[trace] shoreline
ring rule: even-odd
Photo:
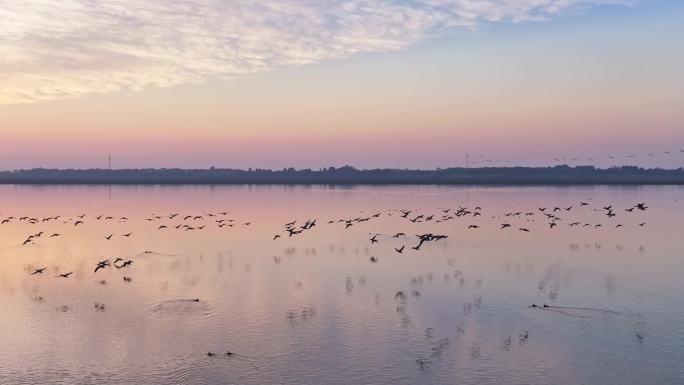
[[[10,171],[0,171],[0,184],[5,185],[194,185],[445,185],[522,186],[549,185],[555,186],[588,185],[684,185],[684,168],[673,169],[643,168],[632,166],[624,166],[601,169],[589,166],[454,168],[428,170],[412,169],[370,169],[362,170],[349,166],[322,168],[318,170],[286,168],[281,170],[259,169],[132,169],[46,169],[42,168]]]

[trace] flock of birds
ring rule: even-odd
[[[548,228],[553,229],[564,221],[563,213],[587,209],[605,216],[606,219],[611,220],[619,215],[613,205],[590,208],[590,203],[582,201],[575,206],[559,207],[538,207],[536,211],[514,211],[489,217],[502,231],[513,227],[513,220],[522,220],[526,223],[531,223],[535,221],[534,217],[540,217],[548,224]],[[406,210],[388,211],[385,215],[394,216],[412,223],[440,223],[465,218],[470,218],[474,219],[483,215],[482,209],[479,205],[471,208],[461,206],[456,209],[449,208],[441,209],[440,214],[415,213],[415,210]],[[273,241],[286,236],[291,237],[296,236],[316,226],[317,219],[308,219],[299,227],[296,220],[284,224],[284,234],[274,234]],[[342,224],[345,229],[380,217],[384,214],[378,212],[369,216],[346,219],[328,220],[327,225]],[[429,233],[415,234],[417,244],[409,248],[418,252],[426,242],[437,241],[448,238],[448,235]],[[604,222],[586,222],[576,220],[572,221],[566,221],[569,228],[577,227],[598,229],[604,227]],[[369,240],[371,245],[381,242],[378,237],[407,238],[406,232],[398,232],[391,235],[377,233],[373,233]],[[632,214],[639,211],[645,211],[649,208],[646,203],[640,202],[624,209],[625,213]],[[478,223],[465,224],[465,228],[469,230],[479,229],[482,225]],[[531,229],[527,224],[517,226],[518,231],[529,233]],[[624,223],[605,223],[605,226],[611,226],[616,229],[624,227]],[[394,248],[395,252],[402,254],[406,249],[406,245]],[[636,226],[644,227],[647,222],[639,221]],[[378,257],[372,256],[370,261],[375,263],[379,261]]]
[[[548,161],[558,165],[570,163],[577,164],[588,162],[592,164],[599,162],[617,162],[621,163],[628,162],[633,162],[641,160],[668,160],[677,155],[684,155],[684,148],[646,152],[637,152],[622,154],[611,154],[579,157],[577,156],[562,156],[550,159]],[[519,165],[521,161],[525,161],[527,157],[519,156],[515,159],[503,159],[490,157],[484,154],[475,154],[472,160],[469,161],[469,164],[475,166],[492,166],[499,165],[504,166]]]
[[[617,228],[625,227],[623,223],[617,223],[614,218],[618,216],[618,209],[612,205],[593,207],[587,202],[581,201],[577,205],[548,207],[540,207],[532,211],[513,211],[488,217],[501,230],[512,229],[516,227],[518,231],[528,233],[532,231],[529,225],[538,218],[547,223],[548,228],[553,229],[565,221],[568,227],[597,228],[609,226]],[[439,214],[429,213],[420,213],[415,210],[400,209],[374,213],[368,216],[359,216],[352,218],[343,218],[327,221],[328,225],[341,224],[345,230],[385,215],[392,216],[410,223],[442,223],[462,219],[469,219],[473,221],[464,225],[466,230],[476,230],[485,225],[480,222],[472,223],[477,218],[483,216],[482,207],[476,206],[471,208],[461,206],[457,208],[441,208]],[[204,230],[207,226],[206,222],[196,223],[211,218],[217,228],[233,227],[237,225],[250,226],[252,221],[238,223],[236,219],[228,218],[229,211],[214,213],[205,213],[194,215],[181,215],[177,213],[165,215],[154,215],[144,218],[145,222],[166,221],[181,221],[172,225],[167,222],[155,226],[158,231],[173,229],[183,231]],[[40,218],[26,216],[18,217],[10,216],[0,220],[0,226],[16,222],[34,225],[60,221],[75,228],[86,225],[88,220],[128,222],[130,218],[99,215],[88,218],[86,213],[70,218],[64,218],[60,215]],[[283,227],[284,232],[275,234],[272,239],[288,238],[300,235],[317,227],[317,219],[308,219],[300,224],[295,220],[285,223]],[[578,210],[589,210],[601,214],[608,222],[590,222],[575,220],[564,220],[564,215]],[[111,261],[107,259],[96,262],[94,273],[112,267],[119,269],[130,267],[134,261],[117,257]],[[425,243],[447,239],[448,235],[432,233],[415,234],[416,244],[408,247],[419,252]],[[28,235],[22,243],[23,247],[34,245],[40,240],[61,237],[63,233],[47,233],[40,231]],[[382,237],[400,238],[404,239],[409,238],[404,231],[391,234],[373,233],[369,240],[371,244],[379,243]],[[620,211],[624,213],[631,214],[648,209],[647,203],[639,202]],[[38,266],[29,274],[33,275],[42,274],[47,268]],[[57,278],[69,278],[73,271],[56,274]],[[111,233],[101,236],[106,241],[113,241],[115,234]],[[393,248],[396,253],[404,253],[407,245]],[[130,238],[135,234],[128,232],[119,235],[124,238]],[[640,221],[636,224],[641,227],[645,226],[646,222]],[[515,219],[525,223],[514,226]],[[371,262],[378,262],[378,257],[372,256]]]
[[[598,229],[602,227],[622,228],[627,222],[616,222],[618,217],[635,215],[649,209],[646,203],[640,202],[628,207],[618,208],[614,205],[595,205],[582,201],[570,206],[537,207],[533,210],[515,210],[495,215],[486,215],[481,206],[436,209],[429,211],[414,209],[397,209],[360,216],[327,220],[324,226],[340,226],[343,232],[382,217],[392,217],[404,227],[403,231],[388,234],[370,233],[370,245],[380,244],[383,239],[393,239],[403,243],[398,246],[394,242],[391,247],[395,253],[402,254],[409,250],[420,251],[426,244],[448,239],[449,235],[433,232],[419,233],[413,237],[406,234],[413,224],[436,226],[442,231],[453,230],[449,223],[460,221],[460,227],[465,233],[489,226],[495,231],[517,230],[526,233],[533,231],[533,223],[540,222],[542,228],[555,229],[564,223],[567,228],[585,228]],[[175,230],[184,232],[208,230],[210,225],[217,229],[251,225],[252,221],[240,221],[229,217],[230,211],[185,215],[174,213],[163,215],[154,215],[141,219],[150,224],[149,230],[161,232]],[[93,222],[126,224],[130,218],[100,215],[89,217],[86,213],[72,217],[53,216],[40,218],[28,216],[0,218],[0,226],[21,223],[37,226],[48,223],[70,226],[72,232]],[[292,220],[283,225],[282,231],[273,235],[272,240],[281,242],[289,238],[301,236],[319,227],[317,218],[302,221]],[[133,267],[133,259],[109,257],[94,263],[93,274],[110,269],[118,270]],[[29,234],[21,243],[22,247],[31,247],[63,236],[68,232],[50,233],[43,230]],[[117,238],[126,240],[135,236],[132,231],[119,234],[112,233],[101,235],[102,242],[110,242]],[[43,275],[49,267],[35,267],[30,270],[29,275],[34,276]],[[223,353],[214,353],[209,351],[207,357],[229,357],[236,354],[230,351]],[[592,221],[580,220],[572,215],[578,212],[594,216]],[[66,279],[73,275],[74,271],[56,272],[55,278]],[[400,300],[407,298],[406,291],[398,290],[394,297]],[[637,218],[631,222],[642,228],[646,223]],[[95,307],[96,311],[104,311],[105,305],[96,302]],[[548,309],[549,305],[532,304],[531,308]],[[519,337],[523,344],[530,335],[527,331]],[[380,259],[374,255],[370,257],[370,263],[378,263]],[[132,277],[124,276],[124,282],[132,282]],[[420,359],[421,368],[430,361]],[[191,300],[199,302],[198,298]]]

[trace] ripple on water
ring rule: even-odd
[[[151,313],[160,318],[175,318],[198,319],[207,319],[213,317],[216,313],[213,307],[208,302],[196,299],[175,299],[162,301],[154,305],[151,310]]]

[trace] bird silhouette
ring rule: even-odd
[[[109,262],[110,261],[106,260],[98,263],[94,271],[94,273],[97,273],[98,270],[103,269],[109,266]]]

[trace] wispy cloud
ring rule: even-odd
[[[0,0],[0,104],[26,103],[74,97],[89,93],[111,92],[123,89],[139,90],[149,86],[167,86],[185,83],[201,82],[210,77],[229,78],[285,66],[297,66],[369,52],[399,50],[428,37],[463,28],[475,28],[484,23],[505,21],[516,22],[539,20],[580,7],[588,7],[606,3],[628,3],[628,0],[342,0],[278,0],[262,2],[243,0]]]

